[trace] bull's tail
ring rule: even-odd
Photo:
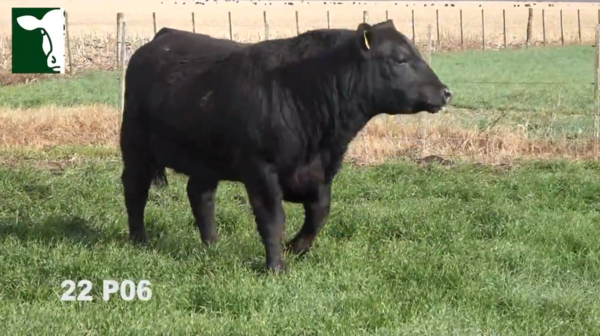
[[[153,173],[152,184],[157,187],[161,188],[162,187],[166,187],[168,186],[168,182],[166,174],[166,170],[165,167],[158,167]]]

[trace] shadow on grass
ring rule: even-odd
[[[193,222],[184,223],[188,226],[188,234],[183,237],[171,234],[161,226],[159,222],[151,219],[147,220],[146,225],[148,240],[145,244],[134,243],[129,240],[127,228],[124,233],[120,230],[102,229],[96,228],[91,222],[78,216],[52,216],[37,220],[31,219],[24,215],[19,218],[6,218],[0,219],[0,240],[12,237],[23,243],[34,242],[49,246],[54,246],[61,242],[78,245],[90,249],[105,245],[115,245],[119,248],[132,249],[140,253],[146,253],[157,254],[168,257],[174,261],[186,261],[200,257],[210,259],[209,263],[213,264],[217,268],[228,262],[222,258],[224,251],[232,249],[237,251],[229,262],[234,262],[257,275],[268,275],[272,273],[265,269],[265,257],[263,248],[256,254],[252,246],[257,242],[251,241],[241,241],[235,238],[235,234],[220,236],[218,241],[208,247],[203,244],[198,231]],[[304,260],[308,255],[297,256],[291,253],[285,252],[285,258],[287,266],[295,260]]]
[[[182,244],[178,239],[159,229],[151,229],[157,225],[150,220],[147,225],[149,243],[145,244],[135,244],[130,241],[127,233],[112,232],[95,228],[89,221],[77,216],[51,216],[38,221],[22,217],[17,220],[5,219],[0,221],[0,237],[13,237],[24,243],[29,242],[38,242],[48,245],[53,245],[60,241],[66,240],[71,243],[81,245],[90,248],[100,244],[115,243],[122,247],[130,246],[140,251],[152,251],[169,256],[175,259],[182,260],[190,257],[190,249],[197,250],[192,243],[190,247],[185,247],[191,244]],[[203,247],[198,235],[198,248]],[[197,233],[190,230],[190,234]]]
[[[55,217],[53,216],[37,222],[22,218],[14,222],[10,222],[7,220],[0,222],[0,236],[4,237],[9,236],[14,237],[23,242],[32,241],[39,241],[52,244],[64,237],[74,243],[89,246],[94,245],[101,241],[105,241],[107,237],[103,235],[100,231],[94,228],[85,220],[77,216]]]

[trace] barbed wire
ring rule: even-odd
[[[477,85],[481,84],[504,85],[594,85],[594,82],[589,83],[567,82],[512,82],[490,81],[448,81],[447,84],[472,84]]]

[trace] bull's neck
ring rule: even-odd
[[[280,84],[291,93],[295,101],[300,103],[296,107],[303,114],[311,116],[310,120],[319,121],[308,128],[315,127],[319,128],[310,130],[308,136],[319,136],[319,148],[329,153],[330,169],[334,175],[347,149],[349,144],[364,127],[372,117],[373,107],[368,85],[364,85],[365,81],[361,75],[362,65],[356,64],[355,59],[345,50],[339,50],[331,54],[329,60],[306,60],[281,69]]]
[[[327,179],[331,179],[336,174],[347,151],[350,143],[365,126],[373,116],[368,91],[363,92],[358,84],[359,80],[356,73],[343,72],[337,77],[329,77],[329,81],[335,89],[334,96],[327,99],[333,100],[337,103],[328,105],[329,109],[327,115],[329,118],[322,132],[321,147],[325,149],[329,152],[329,161],[328,168],[326,173]],[[342,78],[353,78],[356,80],[342,80]]]

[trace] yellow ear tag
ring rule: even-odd
[[[370,46],[367,38],[366,31],[363,31],[364,38],[366,47],[368,48],[366,49],[370,49]]]

